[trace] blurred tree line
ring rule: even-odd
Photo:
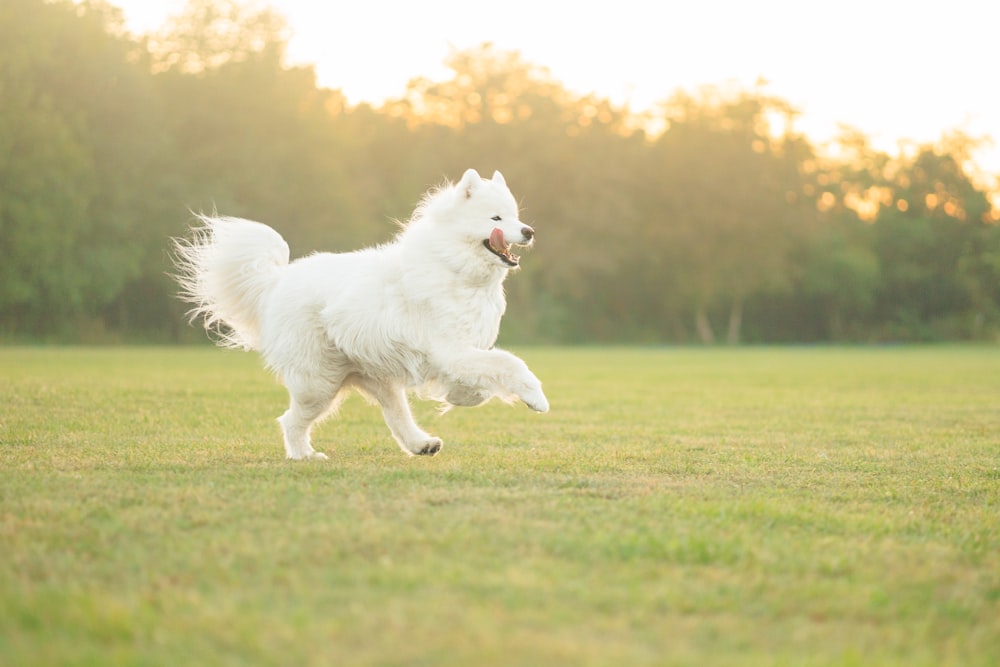
[[[348,105],[340,92],[318,87],[312,68],[284,66],[285,27],[280,16],[229,1],[195,0],[159,34],[137,38],[125,32],[119,11],[102,1],[3,0],[0,17],[0,340],[203,340],[187,325],[169,277],[168,237],[183,235],[194,211],[217,211],[267,221],[288,238],[294,257],[319,249],[343,251],[389,239],[426,189],[469,168],[502,170],[523,205],[522,219],[537,228],[540,240],[508,287],[510,305],[504,340],[546,342],[668,342],[958,340],[997,339],[1000,323],[1000,216],[967,169],[974,141],[957,134],[893,157],[873,149],[859,132],[846,132],[835,158],[824,156],[794,129],[794,110],[761,89],[678,92],[653,113],[640,116],[596,96],[570,93],[544,69],[490,46],[451,54],[449,81],[414,80],[402,95],[378,108]]]

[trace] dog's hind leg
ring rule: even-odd
[[[436,455],[441,449],[444,441],[423,431],[417,424],[412,415],[404,387],[400,384],[385,383],[361,376],[356,382],[357,387],[380,404],[384,418],[394,438],[405,453],[412,455]]]
[[[282,428],[287,458],[296,460],[307,459],[327,459],[326,455],[313,449],[310,439],[311,427],[336,408],[342,397],[341,389],[342,381],[332,382],[320,380],[299,378],[293,381],[287,376],[285,380],[290,394],[290,408],[277,420]]]

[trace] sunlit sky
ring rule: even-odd
[[[569,90],[596,94],[639,110],[650,108],[679,88],[691,91],[704,84],[753,86],[761,77],[768,82],[763,90],[788,101],[803,114],[795,125],[820,145],[833,137],[842,123],[863,131],[877,148],[896,154],[899,140],[934,142],[946,131],[956,129],[1000,143],[1000,89],[996,86],[997,34],[1000,6],[988,0],[843,0],[839,2],[810,2],[799,0],[693,0],[677,1],[621,0],[605,2],[526,0],[355,0],[350,2],[307,0],[256,0],[255,4],[272,6],[287,19],[291,32],[288,53],[290,64],[314,64],[320,85],[342,90],[351,102],[378,102],[402,95],[409,80],[420,75],[442,80],[450,75],[443,63],[450,51],[492,42],[498,49],[519,51],[526,61],[548,68]],[[185,6],[184,0],[110,0],[123,9],[128,27],[136,33],[154,31]],[[993,145],[974,154],[980,169],[1000,177],[1000,146]]]

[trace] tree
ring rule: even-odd
[[[287,39],[287,29],[284,19],[271,9],[239,0],[188,0],[182,12],[170,18],[164,30],[150,38],[149,47],[155,70],[160,71],[173,69],[190,74],[216,68],[227,63],[242,62],[268,49],[278,46],[283,49]]]
[[[987,194],[973,182],[964,165],[976,141],[959,133],[946,135],[938,145],[915,146],[895,157],[873,150],[861,132],[847,130],[841,139],[841,163],[832,165],[825,179],[829,188],[823,193],[828,211],[848,221],[853,215],[870,223],[872,233],[867,235],[867,247],[878,263],[878,279],[871,308],[869,325],[872,336],[909,339],[933,339],[982,335],[984,318],[993,311],[989,288],[983,289],[981,281],[990,279],[989,260],[981,263],[996,227]],[[827,254],[821,260],[829,262],[831,255]]]
[[[936,338],[942,335],[951,336],[957,332],[935,330],[939,326],[949,328],[956,325],[956,319],[965,319],[970,330],[977,290],[960,271],[963,261],[967,264],[982,252],[978,243],[989,209],[988,199],[974,185],[953,156],[940,154],[930,147],[923,147],[912,160],[903,161],[890,184],[898,205],[882,208],[877,219],[876,249],[882,268],[883,279],[878,300],[879,315],[890,325],[889,334],[895,336]]]
[[[0,240],[6,257],[0,268],[0,303],[4,328],[11,333],[52,334],[95,316],[142,268],[133,250],[149,202],[156,200],[157,151],[152,128],[156,118],[146,78],[133,57],[136,45],[121,35],[120,16],[101,3],[41,2],[37,0],[11,0],[0,7],[0,86],[5,96],[0,111],[0,140],[6,143],[0,156]]]
[[[656,115],[640,117],[597,96],[569,92],[544,68],[488,44],[450,55],[452,74],[442,81],[414,80],[399,99],[380,107],[349,107],[340,91],[319,88],[312,68],[286,65],[284,24],[276,14],[256,4],[192,0],[163,33],[140,41],[126,35],[118,12],[102,1],[6,0],[0,11],[0,335],[76,340],[97,335],[183,338],[181,309],[166,273],[168,238],[185,233],[191,210],[249,216],[273,224],[288,238],[294,256],[317,249],[346,250],[388,239],[426,189],[469,168],[503,171],[522,204],[522,218],[538,230],[538,243],[509,287],[507,337],[558,342],[612,341],[817,340],[995,336],[1000,327],[1000,226],[984,190],[970,174],[968,156],[976,143],[960,134],[892,156],[873,150],[861,132],[845,131],[838,158],[823,157],[793,129],[794,110],[760,90],[707,89],[674,95]],[[666,131],[648,135],[642,128],[660,124]]]
[[[738,343],[746,299],[751,293],[783,283],[788,271],[791,248],[802,218],[810,213],[797,195],[803,190],[799,163],[810,150],[791,130],[792,111],[785,103],[753,91],[726,95],[715,89],[704,89],[699,97],[678,93],[664,108],[669,128],[656,143],[657,188],[661,191],[658,208],[662,222],[656,225],[655,244],[668,252],[665,260],[675,266],[683,299],[691,305],[698,337],[707,344],[716,340],[709,313],[721,307],[729,309],[727,341]],[[771,118],[782,118],[785,122],[781,133],[771,131]]]
[[[869,319],[880,283],[879,260],[871,246],[869,230],[861,221],[851,221],[846,216],[833,224],[827,223],[822,233],[809,244],[804,252],[800,281],[801,291],[807,302],[818,308],[825,323],[825,328],[820,335],[823,340],[837,341],[859,337]]]

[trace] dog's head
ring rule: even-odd
[[[484,258],[507,269],[519,267],[519,256],[510,251],[513,246],[532,246],[535,233],[533,229],[519,220],[518,206],[501,173],[497,170],[490,180],[482,179],[475,169],[468,169],[455,187],[457,198],[455,205],[459,213],[458,218],[465,234],[480,247]]]

